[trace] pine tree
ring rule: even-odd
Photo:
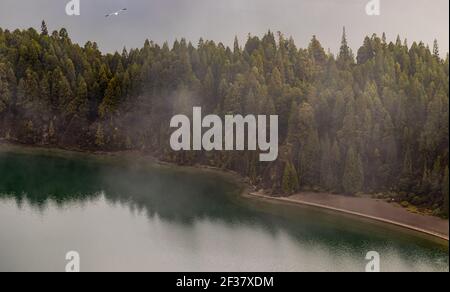
[[[103,127],[100,123],[99,125],[98,123],[95,138],[95,145],[99,147],[101,147],[105,145],[105,139],[104,134]]]
[[[352,147],[348,150],[343,176],[343,187],[344,191],[348,194],[355,194],[363,190],[364,182],[364,174],[363,167],[360,155]]]
[[[433,56],[437,58],[438,59],[440,58],[439,53],[439,47],[438,42],[435,38],[433,45]]]
[[[411,150],[407,149],[405,154],[404,157],[398,184],[399,189],[403,191],[411,189],[414,183],[414,176],[413,169],[414,167],[411,155]]]
[[[67,107],[73,97],[71,87],[69,82],[65,76],[60,68],[58,68],[53,71],[52,77],[51,75],[52,85],[51,92],[52,106],[62,114],[67,116]]]
[[[432,188],[436,191],[437,191],[441,188],[442,184],[442,170],[441,166],[440,157],[438,157],[435,161],[433,165],[433,168],[431,174],[430,180]]]
[[[49,80],[47,74],[45,74],[40,81],[39,87],[40,89],[40,101],[44,111],[49,111],[51,107],[51,90]]]
[[[67,108],[67,112],[72,115],[77,115],[80,117],[86,117],[88,113],[88,101],[87,97],[88,97],[87,85],[83,77],[81,76],[80,75],[77,85],[75,98],[70,102]]]
[[[287,142],[294,145],[298,144],[299,140],[298,125],[299,127],[299,108],[296,101],[294,99],[291,105],[288,124],[288,131]]]
[[[41,24],[41,35],[46,36],[48,36],[48,29],[45,21],[43,20]]]
[[[309,45],[309,46],[308,50],[314,62],[319,65],[323,65],[327,62],[327,57],[324,49],[321,44],[318,40],[316,36],[314,35]]]
[[[269,83],[269,93],[271,94],[272,98],[277,99],[282,96],[283,90],[283,83],[282,76],[279,69],[278,68],[274,68],[271,75]]]
[[[58,34],[60,38],[64,40],[68,40],[69,36],[66,28],[61,28]]]
[[[0,114],[8,109],[9,106],[13,96],[13,92],[11,90],[11,85],[12,85],[10,81],[13,73],[11,71],[5,64],[0,63]]]
[[[239,57],[241,50],[239,44],[239,42],[237,36],[235,36],[233,48],[234,57],[237,58]]]
[[[292,38],[288,40],[279,32],[277,40],[271,31],[261,37],[249,36],[243,50],[236,39],[232,47],[202,39],[196,47],[184,40],[162,45],[146,40],[143,48],[109,54],[100,53],[96,42],[87,42],[84,47],[72,43],[65,28],[49,36],[43,21],[40,34],[33,29],[9,31],[0,29],[0,135],[25,143],[54,143],[72,135],[79,145],[66,145],[89,148],[132,149],[145,149],[159,153],[164,160],[173,158],[167,147],[169,132],[167,122],[175,114],[191,113],[193,104],[203,106],[206,112],[222,114],[277,114],[280,119],[280,149],[289,149],[289,153],[280,155],[280,163],[260,164],[255,153],[243,155],[223,152],[205,155],[201,153],[179,155],[174,160],[183,163],[205,163],[235,170],[263,186],[292,191],[292,173],[296,172],[302,186],[315,186],[335,192],[355,192],[363,190],[376,192],[397,191],[407,201],[413,192],[425,207],[435,208],[446,199],[442,165],[448,158],[448,125],[449,109],[448,86],[448,54],[444,60],[440,57],[437,41],[430,50],[423,42],[413,42],[410,48],[399,36],[395,43],[387,43],[386,36],[367,36],[358,51],[356,64],[348,44],[345,28],[337,58],[325,51],[315,36],[307,48],[297,48]],[[288,160],[291,166],[283,165]]]
[[[49,124],[48,130],[48,134],[49,142],[53,144],[55,143],[56,139],[56,131],[55,129],[53,120],[51,120]]]
[[[360,64],[364,64],[368,61],[374,57],[374,53],[372,45],[372,41],[371,38],[367,37],[366,36],[363,46],[358,50],[357,57],[357,63]]]
[[[299,128],[298,128],[300,139],[300,147],[298,161],[299,159],[299,174],[302,184],[312,187],[317,186],[320,178],[320,144],[315,119],[314,110],[308,103],[304,103],[300,106],[299,119]]]
[[[282,180],[282,189],[284,194],[290,195],[298,191],[299,187],[299,183],[297,173],[292,163],[288,162],[287,162],[285,166],[285,167]]]
[[[349,46],[348,45],[345,26],[344,26],[341,44],[340,51],[338,56],[337,63],[340,68],[344,70],[348,70],[350,65],[354,63],[354,57],[352,52]]]
[[[334,141],[334,142],[331,148],[330,155],[330,165],[331,171],[330,182],[331,190],[335,192],[341,192],[342,188],[340,182],[341,176],[340,178],[341,170],[341,153],[339,145],[337,141]]]
[[[443,207],[444,214],[447,218],[449,215],[449,167],[447,166],[445,170],[442,188],[443,196],[444,198]]]
[[[105,95],[102,102],[99,107],[99,113],[102,118],[104,118],[107,114],[111,114],[115,112],[119,104],[119,100],[121,96],[121,87],[117,76],[111,79],[105,92]]]
[[[334,177],[332,161],[331,152],[331,147],[329,139],[327,135],[323,140],[321,144],[321,160],[320,181],[321,185],[327,189],[328,190],[332,190],[334,187],[335,182]]]

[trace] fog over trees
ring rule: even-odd
[[[111,54],[101,54],[95,42],[88,42],[82,47],[72,42],[65,28],[50,33],[44,21],[40,33],[33,29],[11,31],[0,29],[0,138],[27,144],[109,151],[124,150],[138,150],[181,165],[204,164],[236,171],[248,178],[255,185],[276,194],[289,194],[302,190],[309,190],[353,194],[361,192],[385,194],[398,200],[434,210],[436,215],[448,216],[448,167],[449,75],[448,56],[440,56],[437,41],[432,49],[419,42],[409,43],[399,37],[395,42],[388,42],[385,36],[368,35],[357,52],[353,53],[347,44],[345,29],[342,37],[341,48],[337,57],[326,51],[315,36],[307,48],[298,48],[292,39],[270,32],[261,37],[249,35],[247,43],[240,45],[237,40],[232,48],[207,40],[192,44],[182,39],[171,44],[157,44],[147,40],[142,48]],[[259,162],[259,152],[246,151],[216,152],[175,152],[170,149],[170,118],[177,114],[192,115],[193,106],[201,106],[204,114],[279,114],[279,132],[280,150],[278,160],[270,163]]]

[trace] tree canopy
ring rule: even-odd
[[[355,56],[348,46],[345,29],[337,58],[325,51],[315,35],[306,49],[298,48],[291,38],[269,32],[261,38],[249,35],[246,43],[241,47],[236,38],[233,48],[211,41],[201,40],[195,45],[183,39],[160,45],[146,39],[142,48],[107,54],[100,52],[95,42],[88,42],[83,46],[73,43],[65,28],[50,34],[44,21],[40,34],[34,29],[12,31],[0,29],[0,137],[29,144],[108,150],[136,149],[153,153],[163,159],[183,164],[203,163],[234,170],[251,179],[254,184],[277,193],[291,193],[300,189],[313,189],[337,192],[391,192],[412,203],[429,207],[448,216],[448,172],[449,69],[447,56],[442,60],[437,41],[431,49],[421,42],[414,42],[409,46],[398,37],[396,42],[387,42],[386,37],[367,36]],[[252,152],[172,152],[169,146],[169,120],[174,114],[189,113],[193,106],[202,106],[204,112],[220,114],[278,114],[280,126],[280,148],[283,153],[275,163],[259,163]]]

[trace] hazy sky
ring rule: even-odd
[[[408,38],[409,42],[416,40],[431,44],[435,38],[439,41],[442,52],[448,52],[449,36],[449,0],[381,0],[381,16],[366,16],[365,7],[369,0],[81,0],[81,16],[66,16],[65,7],[69,0],[0,0],[0,27],[10,29],[34,27],[38,29],[42,18],[46,20],[50,30],[66,27],[74,41],[83,44],[88,40],[97,41],[101,49],[105,51],[120,50],[124,47],[141,47],[146,37],[159,43],[183,37],[196,43],[200,37],[220,41],[228,45],[232,44],[235,34],[243,41],[248,34],[261,35],[268,30],[283,32],[287,36],[292,36],[300,47],[305,47],[313,34],[317,35],[324,47],[336,52],[340,41],[342,27],[346,26],[350,44],[354,49],[361,45],[365,35],[386,32],[389,40],[394,40],[398,34]],[[103,15],[125,7],[129,9],[120,17],[106,18]]]

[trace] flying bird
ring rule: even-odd
[[[124,8],[120,10],[109,14],[105,15],[105,17],[118,16],[120,16],[118,15],[128,10],[127,9],[127,8]]]

